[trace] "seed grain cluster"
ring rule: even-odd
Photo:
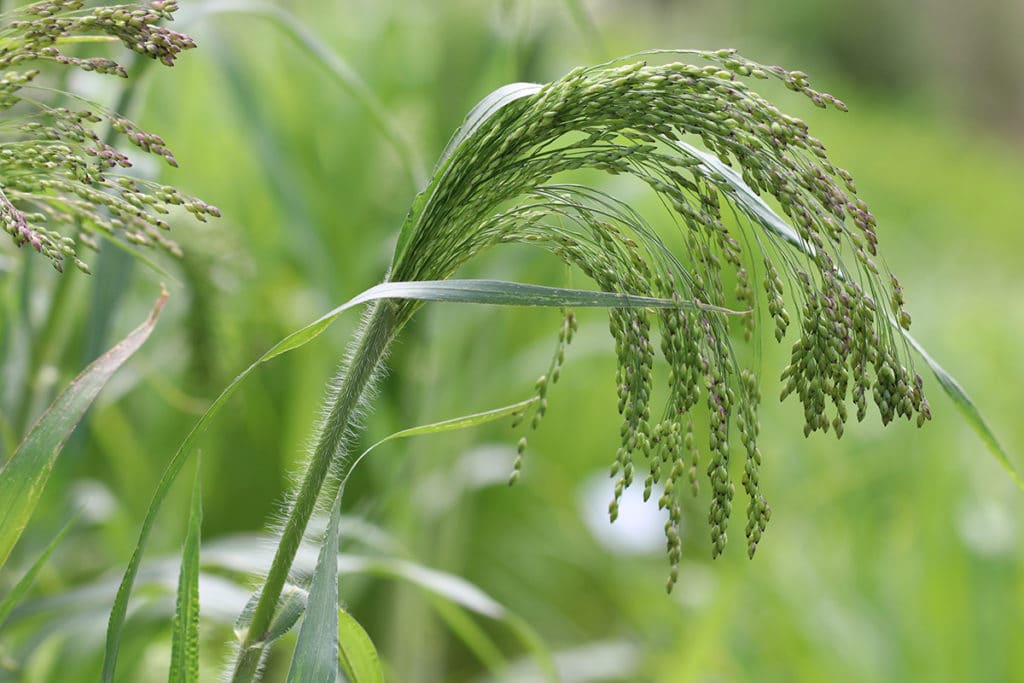
[[[694,63],[649,64],[643,61],[576,69],[561,79],[517,96],[499,92],[485,113],[467,120],[468,132],[441,163],[407,219],[390,277],[395,280],[442,279],[484,248],[503,241],[538,244],[584,272],[603,290],[677,300],[680,306],[656,311],[634,308],[611,310],[609,322],[618,361],[616,385],[622,437],[611,471],[616,481],[609,516],[616,519],[621,493],[643,475],[645,499],[659,486],[658,506],[669,513],[665,531],[673,587],[681,554],[681,490],[685,481],[695,493],[702,460],[710,491],[709,522],[713,556],[724,550],[735,491],[732,460],[742,450],[742,486],[747,496],[746,548],[752,557],[770,518],[770,508],[760,487],[757,407],[762,396],[753,370],[741,367],[730,341],[730,318],[723,307],[734,309],[749,340],[764,307],[777,341],[785,337],[795,315],[799,335],[785,371],[783,398],[794,393],[805,407],[806,433],[821,429],[842,436],[850,399],[863,420],[870,394],[886,423],[897,416],[926,420],[931,415],[896,325],[910,326],[899,283],[878,264],[876,222],[846,171],[836,166],[803,121],[783,113],[747,86],[744,78],[776,79],[821,107],[847,108],[840,100],[811,88],[806,74],[750,62],[731,50],[683,52]],[[636,211],[609,194],[572,181],[571,173],[585,168],[634,177],[656,193],[672,218],[675,230],[654,229]],[[652,405],[657,346],[668,369],[667,397],[656,413]],[[792,236],[782,236],[768,223],[763,197],[788,219]],[[534,426],[546,409],[549,379],[538,381],[539,400]],[[709,153],[727,166],[728,174],[707,161]],[[513,478],[517,477],[526,439],[521,440]],[[563,329],[557,354],[560,366],[566,338]],[[702,414],[707,426],[694,428]]]
[[[80,36],[110,36],[137,53],[171,66],[179,53],[196,46],[191,38],[159,24],[171,20],[178,3],[164,0],[149,3],[85,8],[82,0],[45,0],[18,9],[4,16],[0,28],[0,152],[0,224],[18,246],[28,245],[48,258],[59,272],[67,259],[88,273],[88,266],[79,256],[80,243],[95,248],[97,233],[133,244],[159,246],[176,255],[181,249],[166,235],[170,225],[162,218],[175,206],[182,207],[200,221],[220,215],[217,208],[170,187],[122,174],[133,162],[116,144],[123,141],[176,167],[176,159],[160,136],[147,132],[119,114],[91,104],[79,109],[52,104],[58,98],[70,103],[79,99],[39,84],[46,77],[41,68],[49,62],[127,78],[125,67],[106,57],[77,57],[65,51]],[[104,124],[111,132],[105,135],[97,130]],[[75,231],[72,236],[63,233],[68,226]]]

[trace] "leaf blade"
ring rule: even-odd
[[[327,530],[314,573],[305,612],[287,678],[287,683],[302,683],[308,681],[334,681],[337,674],[339,657],[338,580],[338,558],[341,489],[333,502]]]
[[[341,669],[352,683],[385,683],[379,656],[369,636],[360,624],[345,610],[338,608],[338,662]]]
[[[399,232],[392,262],[392,271],[405,255],[410,237],[415,231],[418,220],[431,200],[436,189],[443,179],[450,159],[465,140],[469,138],[489,119],[511,103],[539,92],[542,86],[535,83],[512,83],[501,87],[484,97],[467,115],[463,123],[454,133],[440,156],[427,186],[417,195]]]
[[[35,510],[50,473],[66,441],[103,387],[121,365],[137,351],[149,336],[167,299],[167,292],[163,290],[145,321],[120,342],[94,361],[56,398],[0,472],[0,567],[4,564]]]
[[[1024,482],[1009,455],[984,419],[976,405],[955,378],[939,364],[909,332],[903,331],[905,338],[924,360],[956,407],[1019,489],[1024,493]]]
[[[198,463],[193,486],[187,532],[182,554],[175,613],[172,625],[172,640],[171,663],[168,679],[170,683],[198,683],[198,656],[199,600],[199,563],[202,517],[201,469]]]
[[[20,601],[26,595],[39,571],[49,558],[60,543],[69,532],[78,519],[78,513],[72,517],[51,541],[29,569],[4,598],[0,603],[0,627],[2,627],[7,618]]]

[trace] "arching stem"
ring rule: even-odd
[[[362,329],[350,362],[339,374],[336,393],[302,482],[289,513],[277,550],[237,657],[232,680],[236,683],[254,681],[266,646],[265,637],[307,525],[332,464],[336,461],[336,472],[343,480],[354,461],[345,457],[345,441],[363,397],[387,354],[387,350],[404,321],[399,318],[400,302],[383,301],[377,304]]]

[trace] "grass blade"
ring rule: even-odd
[[[436,614],[444,623],[446,627],[479,662],[493,675],[497,675],[509,665],[508,659],[495,641],[467,611],[458,605],[439,596],[427,593],[425,597]]]
[[[342,671],[351,683],[384,683],[384,679],[379,656],[369,636],[359,623],[344,610],[338,608],[338,663]]]
[[[703,151],[685,142],[678,141],[674,144],[685,154],[701,161],[702,166],[701,170],[709,176],[721,178],[718,186],[752,219],[764,228],[805,253],[813,255],[813,247],[800,238],[799,234],[762,199],[755,193],[737,172],[714,155]],[[722,188],[722,182],[727,186]]]
[[[1019,489],[1024,493],[1024,484],[1008,453],[1003,447],[985,421],[977,407],[954,377],[945,370],[924,348],[919,342],[904,330],[904,336],[907,340],[925,361],[935,375],[946,394],[950,397],[956,407],[979,436]]]
[[[550,681],[558,681],[558,675],[553,659],[542,638],[523,620],[474,584],[458,576],[427,567],[411,561],[396,558],[343,555],[339,560],[342,571],[378,575],[408,582],[425,592],[428,598],[442,601],[446,604],[506,624]],[[499,666],[490,638],[477,629],[470,629],[450,610],[438,607],[441,603],[434,602],[434,606],[440,616],[461,636],[468,636],[467,644],[489,667]]]
[[[157,300],[147,319],[123,340],[88,366],[54,401],[0,472],[0,567],[4,564],[32,515],[55,463],[66,441],[100,391],[114,373],[146,340],[154,327],[167,297],[165,290]]]
[[[450,139],[439,158],[435,168],[435,176],[442,171],[453,154],[462,143],[469,138],[492,116],[509,104],[521,98],[531,96],[539,92],[543,86],[537,83],[517,82],[502,86],[488,94],[470,110],[463,122]]]
[[[511,417],[522,414],[532,405],[540,401],[539,397],[533,397],[526,400],[498,408],[429,424],[406,429],[390,434],[373,444],[357,457],[349,471],[346,480],[355,468],[368,454],[379,446],[390,441],[409,437],[464,429],[481,425],[506,417]]]
[[[190,431],[166,467],[154,493],[112,608],[107,633],[102,681],[112,683],[130,594],[156,517],[171,487],[190,456],[196,441],[214,417],[247,377],[263,364],[278,356],[307,344],[321,334],[344,312],[360,304],[388,298],[501,305],[561,307],[674,307],[681,304],[670,300],[615,293],[547,287],[492,280],[443,280],[416,282],[387,282],[372,287],[314,321],[284,338],[242,372],[224,389]],[[714,309],[729,313],[728,309]]]
[[[318,582],[326,582],[331,569],[324,564],[323,552],[332,547],[336,556],[337,552],[341,492],[332,513],[310,592],[311,603],[307,603],[307,613],[299,634],[299,640],[292,664],[295,680],[304,680],[313,676],[310,672],[323,657],[327,647],[323,640],[328,632],[326,625],[326,613],[315,615],[311,624],[309,612],[322,607],[331,597],[327,588],[320,587],[318,592]],[[465,429],[521,413],[540,399],[532,398],[517,403],[491,410],[411,428],[394,433],[373,444],[357,458],[356,464],[377,447],[389,441],[415,436]],[[358,662],[360,671],[370,662],[374,663],[379,677],[379,657],[365,632],[351,616],[339,609],[339,629],[345,627],[345,635],[339,631],[338,646],[338,658],[347,674],[356,683],[365,679],[356,675],[353,662]],[[346,641],[346,634],[355,640],[351,643]],[[337,604],[337,593],[336,588],[332,598]],[[337,579],[335,566],[333,580],[335,587]]]
[[[199,582],[199,563],[202,516],[201,468],[198,462],[193,487],[188,526],[183,552],[178,587],[175,614],[172,627],[172,645],[169,683],[198,683]]]
[[[327,529],[313,577],[305,612],[287,678],[288,683],[300,683],[308,681],[332,681],[336,680],[339,663],[338,572],[339,521],[340,519],[341,489],[334,501]]]
[[[56,548],[62,541],[77,520],[79,514],[75,514],[66,524],[50,543],[25,574],[9,592],[0,603],[0,627],[2,627],[10,613],[24,597],[32,585],[37,574]]]

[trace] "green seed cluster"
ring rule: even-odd
[[[827,291],[808,291],[802,315],[803,336],[793,344],[790,362],[781,374],[785,383],[781,399],[795,392],[804,407],[805,436],[816,430],[827,431],[831,427],[838,438],[842,436],[847,418],[847,397],[851,396],[856,407],[858,422],[866,417],[869,390],[885,425],[899,415],[908,419],[916,418],[919,427],[931,416],[928,401],[924,398],[922,379],[903,364],[897,347],[875,328],[877,310],[873,299],[862,292],[856,283],[832,280]],[[894,277],[895,288],[893,295],[893,310],[899,312],[903,303]],[[805,273],[799,273],[806,290],[811,290],[810,277]]]
[[[177,167],[177,162],[162,137],[145,131],[121,115],[98,108],[76,109],[46,104],[51,92],[32,86],[41,71],[19,66],[26,61],[51,61],[88,70],[125,76],[125,70],[113,60],[99,57],[80,58],[62,53],[57,45],[60,38],[86,34],[105,34],[118,38],[130,48],[171,66],[178,53],[195,46],[191,39],[156,24],[171,19],[177,5],[174,1],[84,9],[82,1],[65,0],[30,4],[5,17],[0,30],[0,69],[10,69],[0,79],[0,112],[7,112],[20,103],[19,114],[8,116],[0,127],[0,224],[18,246],[28,245],[45,256],[59,272],[68,260],[87,273],[89,267],[77,254],[80,243],[95,248],[97,233],[141,246],[158,246],[178,256],[181,249],[166,235],[170,225],[161,217],[177,205],[201,221],[221,215],[217,208],[172,188],[119,174],[133,165],[130,157],[112,144],[122,140]],[[78,233],[73,237],[61,235],[60,226],[72,226]],[[103,126],[110,127],[110,141],[97,131]]]
[[[667,511],[666,544],[671,568],[668,589],[674,584],[681,555],[681,483],[697,494],[701,461],[709,486],[708,520],[713,557],[725,550],[735,493],[734,472],[743,460],[741,483],[747,498],[747,554],[754,555],[772,513],[761,488],[757,409],[761,396],[757,377],[740,364],[730,342],[731,320],[738,316],[745,337],[752,338],[762,310],[778,342],[793,328],[800,332],[782,380],[804,405],[807,431],[832,429],[841,435],[851,399],[863,419],[870,394],[886,423],[897,416],[928,418],[928,406],[896,325],[909,326],[900,284],[879,267],[876,222],[846,171],[836,166],[802,120],[785,114],[746,86],[744,78],[777,79],[818,106],[846,110],[842,101],[811,88],[806,74],[751,62],[730,51],[675,53],[703,63],[650,64],[642,61],[577,69],[525,96],[491,106],[490,116],[473,118],[407,216],[390,277],[396,280],[449,278],[464,262],[492,244],[518,242],[544,247],[589,277],[600,289],[677,301],[677,307],[612,309],[608,320],[617,356],[615,386],[622,423],[611,474],[615,481],[609,516],[617,518],[621,493],[640,477],[648,500],[659,485],[658,507]],[[572,173],[583,168],[633,177],[653,190],[667,210],[670,224],[657,230],[632,208],[605,192],[572,182]],[[771,196],[792,227],[780,231],[756,197]],[[661,406],[651,405],[662,362],[667,368],[667,395]],[[544,414],[548,373],[538,384],[539,415]],[[694,428],[705,413],[707,428]]]
[[[546,413],[548,404],[547,393],[550,385],[558,382],[565,359],[566,348],[572,341],[574,336],[578,329],[578,323],[573,310],[565,310],[562,324],[559,331],[557,344],[547,374],[541,375],[535,383],[535,388],[537,401],[530,422],[530,429],[534,431],[538,428]],[[509,485],[514,485],[520,476],[522,467],[523,457],[527,447],[527,438],[524,434],[519,440],[517,446],[517,454],[509,480]],[[513,428],[517,427],[523,415],[519,415],[514,421]]]
[[[20,8],[6,23],[3,34],[12,36],[17,40],[0,51],[0,68],[5,68],[26,60],[46,59],[106,73],[127,74],[115,63],[106,59],[83,60],[63,54],[55,45],[60,38],[82,34],[101,34],[115,37],[133,51],[171,66],[182,51],[194,48],[196,44],[190,37],[161,26],[159,22],[172,20],[174,12],[178,10],[178,2],[171,0],[158,0],[153,2],[82,9],[86,3],[80,0],[44,0]]]

